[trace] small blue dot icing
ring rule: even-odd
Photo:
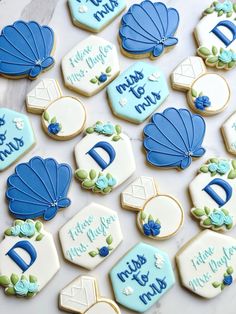
[[[116,301],[128,309],[139,312],[145,312],[163,296],[175,283],[175,279],[171,264],[168,255],[164,252],[150,245],[143,243],[139,243],[126,254],[110,272],[110,276],[115,296]]]
[[[0,37],[0,74],[10,77],[14,77],[18,78],[27,76],[31,79],[35,79],[41,72],[46,70],[54,64],[54,60],[51,55],[54,45],[54,33],[52,29],[47,26],[40,26],[37,22],[31,21],[32,22],[17,21],[12,25],[6,26],[2,31]]]
[[[153,165],[159,167],[176,168],[185,169],[192,163],[192,157],[200,157],[204,155],[205,150],[202,146],[206,128],[204,119],[200,115],[192,114],[188,109],[182,109],[168,108],[162,113],[157,113],[152,116],[152,122],[145,126],[144,131],[144,147],[147,152],[147,161]]]
[[[5,108],[0,108],[0,172],[7,168],[22,156],[33,147],[35,143],[35,139],[32,127],[28,118],[24,114]]]
[[[126,5],[126,0],[68,0],[68,2],[74,24],[82,28],[86,28],[93,32],[98,32],[104,28],[108,24],[125,9]]]
[[[119,33],[123,50],[129,54],[139,55],[146,54],[150,54],[151,58],[155,58],[161,55],[164,51],[164,49],[176,45],[179,41],[174,36],[179,24],[179,15],[177,10],[173,8],[167,8],[165,4],[161,2],[156,2],[154,3],[148,0],[145,0],[139,4],[135,4],[131,6],[127,13],[123,16]]]
[[[51,158],[45,159],[38,157],[34,157],[27,163],[23,163],[16,166],[15,173],[8,178],[8,188],[6,194],[6,196],[9,202],[9,210],[11,214],[20,219],[31,219],[41,217],[45,220],[50,220],[55,216],[60,208],[65,208],[69,206],[71,202],[67,195],[70,184],[71,183],[72,175],[71,167],[66,164],[58,164],[57,161]]]
[[[165,100],[169,94],[168,86],[165,77],[158,67],[142,62],[137,62],[124,72],[108,86],[107,91],[110,104],[114,114],[123,119],[136,123],[141,123],[151,115]]]

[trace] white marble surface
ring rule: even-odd
[[[199,166],[209,157],[213,155],[228,156],[225,149],[220,131],[220,127],[224,121],[235,109],[236,98],[235,81],[236,70],[223,74],[228,80],[233,92],[229,107],[226,111],[216,116],[206,119],[207,125],[207,132],[204,146],[208,149],[206,154],[202,159],[195,161],[185,172],[179,172],[175,170],[163,171],[149,167],[145,162],[145,155],[142,149],[142,130],[144,125],[137,126],[117,119],[113,116],[107,103],[105,90],[91,98],[83,98],[88,114],[88,125],[99,119],[122,122],[123,128],[132,140],[137,166],[136,175],[128,181],[130,182],[138,175],[150,175],[156,177],[160,190],[174,195],[182,202],[185,212],[185,223],[180,232],[173,238],[167,241],[159,242],[144,239],[136,227],[136,214],[121,209],[119,201],[119,195],[128,182],[121,186],[111,194],[107,196],[96,196],[81,190],[79,185],[74,179],[69,195],[72,200],[72,205],[58,214],[55,219],[45,224],[47,229],[53,233],[61,263],[61,270],[41,293],[32,300],[25,300],[7,297],[0,290],[0,313],[11,313],[23,314],[35,313],[54,314],[59,313],[58,304],[58,292],[78,275],[86,273],[96,276],[99,281],[102,295],[112,298],[112,291],[107,273],[122,255],[136,243],[143,240],[164,250],[171,256],[174,265],[174,258],[176,251],[180,247],[200,230],[197,224],[190,215],[191,202],[188,193],[188,185],[194,176]],[[89,273],[82,269],[66,262],[63,258],[58,238],[58,231],[61,226],[84,206],[92,201],[98,202],[117,211],[121,221],[124,235],[124,240],[120,247],[105,261],[93,271]],[[80,41],[90,34],[73,26],[70,17],[65,0],[0,0],[0,29],[18,19],[33,20],[50,25],[56,33],[57,45],[55,56],[56,65],[51,71],[44,73],[43,77],[57,78],[63,88],[63,93],[73,94],[63,87],[62,78],[60,70],[60,62],[64,54]],[[148,313],[153,314],[167,314],[172,313],[179,314],[183,312],[215,314],[235,314],[236,300],[236,285],[232,286],[215,299],[209,301],[196,297],[181,287],[178,277],[176,272],[176,286],[159,301]],[[195,53],[195,42],[192,35],[193,30],[200,17],[203,10],[211,2],[207,0],[194,0],[164,0],[165,3],[178,9],[182,18],[178,32],[179,44],[176,48],[160,58],[154,63],[160,66],[168,78],[174,67],[186,57]],[[75,169],[73,150],[80,137],[67,142],[57,142],[46,136],[41,128],[40,117],[29,113],[37,139],[37,146],[20,161],[26,161],[37,154],[43,157],[54,157],[61,162],[68,162]],[[38,82],[31,82],[25,79],[16,81],[0,78],[0,106],[5,106],[25,113],[25,94]],[[6,188],[6,179],[13,172],[14,166],[0,174],[0,229],[2,233],[11,223],[13,218],[8,214],[7,204],[4,195]],[[160,111],[169,106],[180,107],[187,107],[185,94],[171,90],[171,93],[165,104],[161,106]],[[112,24],[103,31],[100,35],[118,45],[116,36],[120,19],[119,16]],[[122,56],[119,51],[121,70],[125,69],[135,61]],[[140,1],[132,0],[127,0],[128,5]],[[125,309],[121,308],[123,314],[132,313]],[[236,229],[228,233],[236,236]],[[47,266],[47,258],[45,254],[45,270]]]

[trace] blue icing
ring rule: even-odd
[[[107,91],[110,104],[115,115],[124,119],[137,123],[141,123],[157,109],[162,104],[169,94],[168,86],[165,78],[159,68],[143,62],[137,62],[124,72],[108,86]]]
[[[147,311],[152,305],[158,301],[163,294],[164,294],[174,285],[175,281],[174,275],[168,255],[155,247],[143,243],[139,243],[129,251],[115,267],[111,270],[110,275],[115,297],[118,303],[132,310],[139,312]],[[127,289],[129,292],[125,293]]]
[[[131,6],[127,13],[123,16],[119,33],[122,44],[122,48],[127,52],[131,54],[145,54],[150,53],[151,57],[158,57],[163,53],[164,49],[176,45],[179,41],[174,36],[179,24],[179,15],[177,10],[173,8],[167,8],[164,3],[159,2],[153,3],[149,0],[145,0],[139,4],[135,4]]]
[[[162,113],[157,113],[152,116],[152,122],[145,126],[144,131],[144,147],[147,152],[147,161],[153,165],[159,167],[174,167],[184,169],[190,165],[192,161],[192,157],[196,158],[203,156],[205,150],[202,146],[206,128],[204,119],[200,115],[192,114],[188,109],[182,109],[168,108]]]
[[[54,64],[54,59],[50,56],[52,52],[54,44],[54,34],[52,29],[47,26],[40,26],[37,22],[31,21],[32,22],[17,21],[12,25],[6,26],[2,31],[0,37],[0,74],[15,77],[27,76],[32,79],[36,78],[40,73],[50,67]]]
[[[90,29],[91,31],[98,32],[114,19],[118,15],[125,9],[126,5],[125,0],[68,0],[68,2],[72,17],[73,21],[76,25]]]
[[[2,171],[8,167],[17,160],[31,148],[35,144],[35,140],[34,135],[29,119],[23,114],[10,110],[6,108],[0,108],[0,171]]]
[[[71,167],[66,164],[58,164],[53,158],[43,159],[39,157],[34,157],[27,163],[23,163],[16,166],[15,173],[8,178],[8,187],[6,195],[9,201],[9,210],[16,218],[23,219],[42,217],[45,220],[50,220],[55,216],[60,208],[65,208],[69,206],[71,202],[67,195],[70,184],[71,183],[72,175]]]

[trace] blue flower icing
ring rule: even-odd
[[[0,74],[12,77],[16,77],[27,76],[32,79],[36,78],[41,72],[46,70],[54,64],[54,60],[51,55],[54,45],[54,32],[49,26],[40,26],[37,22],[31,21],[32,22],[17,21],[12,25],[6,26],[2,31],[0,37]]]
[[[27,163],[23,163],[18,165],[15,170],[15,174],[11,175],[8,179],[8,187],[6,195],[9,201],[9,210],[16,218],[23,219],[31,219],[39,217],[43,217],[45,221],[52,219],[60,208],[65,208],[69,206],[71,202],[67,197],[67,193],[71,182],[72,176],[71,166],[64,164],[58,164],[55,160],[50,158],[46,159],[43,159],[39,157],[34,157]],[[27,229],[30,233],[28,226]]]
[[[177,10],[173,8],[168,9],[164,3],[160,2],[156,2],[154,3],[148,0],[145,0],[139,4],[135,4],[131,6],[127,13],[123,16],[119,33],[124,51],[130,54],[145,54],[150,53],[152,57],[158,57],[163,53],[164,49],[175,45],[178,43],[178,39],[174,37],[174,36],[179,24],[179,14]]]
[[[200,115],[192,114],[188,109],[182,109],[168,108],[162,113],[157,113],[152,116],[152,122],[145,126],[144,131],[144,146],[147,152],[147,161],[153,165],[159,167],[166,167],[168,168],[173,167],[183,169],[187,168],[192,163],[192,157],[202,157],[206,150],[201,146],[205,135],[205,130],[206,128],[204,119]]]

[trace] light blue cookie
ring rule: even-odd
[[[107,91],[109,102],[113,112],[117,116],[125,120],[139,124],[148,118],[165,100],[169,94],[168,86],[165,77],[159,68],[148,63],[142,62],[138,62],[130,67],[108,86]]]

